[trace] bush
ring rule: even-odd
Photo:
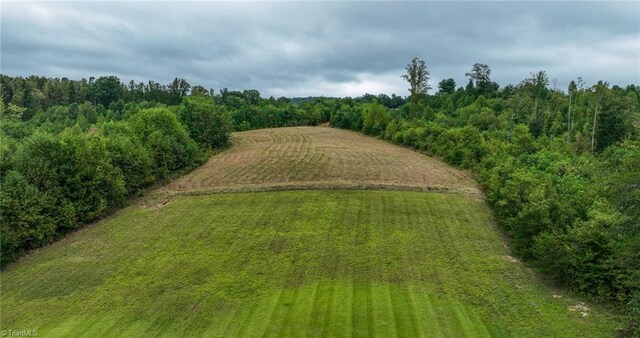
[[[363,120],[360,112],[359,107],[355,107],[351,105],[342,104],[338,109],[331,113],[330,124],[335,127],[353,130],[356,131],[362,131]]]
[[[391,120],[390,114],[385,107],[375,102],[364,105],[362,112],[362,130],[364,134],[376,136],[381,136],[386,129],[387,125]]]
[[[60,186],[64,197],[74,204],[79,224],[85,223],[101,216],[109,209],[117,206],[121,206],[125,199],[126,193],[124,180],[121,171],[116,169],[111,163],[104,138],[96,135],[90,136],[83,133],[79,133],[69,130],[61,135],[61,140],[70,153],[73,175],[64,178],[64,183]]]
[[[47,242],[54,236],[56,229],[54,218],[50,217],[52,205],[51,200],[28,182],[26,178],[17,171],[9,171],[2,180],[2,188],[0,192],[0,265],[4,266],[16,258],[20,252],[38,247]]]
[[[481,162],[487,152],[487,147],[483,135],[475,128],[470,126],[466,126],[462,128],[452,128],[445,131],[437,138],[434,140],[433,151],[438,155],[442,157],[449,163],[467,168],[473,168]]]
[[[222,106],[216,106],[211,98],[203,97],[185,97],[178,109],[178,115],[180,120],[187,128],[191,137],[202,147],[211,148],[226,146],[229,140],[229,133],[231,130],[231,123],[229,115]]]
[[[189,136],[186,130],[178,121],[175,115],[169,110],[165,108],[152,108],[139,111],[136,115],[131,118],[130,123],[132,131],[140,138],[145,146],[150,150],[153,155],[154,161],[154,173],[159,178],[166,177],[169,172],[190,166],[196,163],[200,156],[199,150],[197,145]]]
[[[136,193],[141,189],[152,183],[155,179],[153,174],[154,166],[154,158],[152,152],[143,145],[140,139],[133,134],[126,123],[115,123],[111,122],[100,126],[101,132],[105,140],[107,155],[112,165],[120,171],[124,180],[127,195],[131,195]]]

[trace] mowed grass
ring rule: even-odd
[[[580,301],[543,285],[524,265],[504,259],[508,253],[484,202],[453,194],[397,191],[319,190],[236,193],[178,197],[160,208],[132,206],[101,223],[81,231],[16,263],[2,272],[2,330],[36,329],[39,336],[120,336],[135,337],[156,336],[257,337],[261,336],[448,337],[612,337],[618,318],[593,303],[586,317],[567,308]]]
[[[482,195],[479,188],[468,173],[454,168],[438,160],[360,133],[340,129],[317,127],[292,127],[288,128],[265,129],[234,133],[230,149],[212,157],[207,163],[189,174],[169,184],[163,191],[172,193],[318,188],[381,187],[420,190],[443,190],[459,192],[474,197]]]

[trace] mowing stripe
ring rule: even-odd
[[[367,337],[371,336],[369,328],[370,308],[369,309],[367,298],[369,298],[369,287],[370,283],[362,284],[364,283],[353,283],[353,300],[351,314],[352,312],[353,334],[354,337]]]
[[[385,289],[388,303],[388,307],[390,310],[392,327],[394,332],[394,336],[403,336],[404,332],[400,328],[398,324],[400,318],[397,318],[401,315],[398,312],[394,303],[394,295],[392,292],[393,286],[390,284],[385,284]]]
[[[346,337],[351,336],[351,332],[352,324],[351,326],[352,294],[352,280],[333,280],[334,289],[330,311],[330,318],[332,318],[329,324],[330,336],[339,337],[337,336]]]
[[[287,303],[283,303],[282,314],[282,321],[279,326],[280,326],[280,330],[276,337],[281,337],[294,336],[295,332],[293,329],[293,322],[295,319],[294,313],[294,309],[298,301],[301,288],[296,288],[292,290],[287,290],[290,296]]]
[[[287,291],[281,288],[274,292],[272,297],[268,298],[268,302],[265,302],[269,305],[264,308],[264,313],[263,320],[261,320],[262,325],[259,325],[263,330],[262,334],[256,335],[252,337],[259,337],[257,336],[266,337],[275,335],[271,331],[275,329],[272,327],[274,322],[278,321],[278,314],[283,300],[286,296],[285,294]],[[246,335],[246,337],[251,337],[250,335]]]
[[[337,286],[335,281],[331,279],[330,284],[330,288],[328,294],[328,302],[324,312],[323,333],[324,337],[333,335],[332,329],[332,325],[335,321],[334,316],[334,308],[336,301],[336,294],[340,291],[336,290]]]
[[[152,322],[139,321],[134,322],[124,331],[118,336],[125,337],[141,337],[145,336],[153,324]],[[174,336],[178,331],[168,330],[164,332],[170,336]],[[92,335],[87,333],[86,337],[95,337]]]
[[[318,281],[317,289],[314,300],[313,305],[310,325],[307,331],[307,336],[318,337],[326,336],[325,335],[327,324],[330,319],[327,318],[333,291],[331,282],[327,280]]]
[[[459,323],[460,323],[460,327],[464,333],[468,337],[477,337],[479,333],[475,330],[468,313],[465,310],[463,306],[456,302],[453,302],[452,308]]]
[[[307,311],[308,313],[305,320],[303,329],[304,331],[300,331],[300,336],[304,332],[304,335],[308,337],[317,335],[317,327],[314,327],[313,322],[314,324],[314,314],[317,314],[317,307],[319,283],[317,280],[316,282],[312,283],[312,289],[309,296],[308,301],[308,307]]]
[[[233,319],[237,316],[238,306],[233,306],[229,305],[221,304],[221,307],[226,307],[225,311],[214,311],[211,315],[214,317],[206,331],[203,334],[203,336],[208,337],[224,337],[227,331],[231,325]]]
[[[71,316],[65,320],[57,322],[56,324],[49,327],[46,331],[48,335],[60,337],[65,336],[69,336],[69,334],[73,329],[82,319],[80,316]]]
[[[92,329],[93,328],[99,324],[103,318],[102,319],[99,315],[94,317],[84,318],[67,333],[71,336],[80,336],[82,333],[91,331]]]
[[[373,334],[373,321],[374,321],[372,308],[373,310],[373,303],[371,291],[372,291],[372,283],[368,282],[365,289],[366,293],[367,315],[367,336],[372,338]]]
[[[413,312],[407,299],[406,292],[406,288],[394,284],[392,287],[392,298],[394,307],[394,311],[396,319],[396,324],[399,328],[398,331],[400,336],[406,337],[410,336],[414,337],[419,335],[417,331],[414,313]]]
[[[98,337],[109,336],[110,332],[114,330],[118,326],[122,324],[122,318],[114,317],[107,315],[100,318],[100,322],[89,331],[87,332],[86,337]],[[151,324],[149,328],[153,328],[153,320],[149,323]]]
[[[430,337],[445,337],[441,329],[441,325],[435,313],[434,306],[427,295],[427,292],[422,290],[418,290],[412,285],[408,285],[414,304],[416,304],[416,310],[418,317],[418,325],[422,327],[421,335],[424,331],[424,335]]]
[[[426,320],[422,313],[423,313],[423,305],[417,298],[414,294],[414,290],[412,285],[406,285],[402,288],[404,289],[405,297],[409,306],[410,315],[418,336],[425,337],[427,336],[425,329],[425,327],[429,327],[431,322]]]
[[[234,314],[233,318],[229,323],[227,327],[224,332],[224,336],[231,337],[229,336],[237,337],[247,323],[250,319],[254,309],[258,305],[253,302],[239,307]]]
[[[284,313],[287,309],[285,308],[285,304],[289,304],[291,295],[291,290],[286,289],[282,288],[279,292],[279,296],[276,303],[271,312],[268,321],[264,327],[264,332],[261,337],[275,337],[279,335],[279,331],[282,325],[284,317]]]
[[[110,326],[108,333],[104,335],[117,336],[119,337],[124,336],[124,332],[128,330],[128,328],[135,324],[135,320],[131,318],[118,318],[118,326]],[[166,331],[169,324],[165,323],[162,327],[160,334],[164,334]]]
[[[289,336],[294,337],[298,337],[306,335],[306,332],[309,324],[314,303],[315,295],[317,287],[317,283],[311,283],[302,286],[297,289],[297,297],[296,301],[292,306],[289,316]]]
[[[387,292],[388,290],[386,284],[376,284],[370,283],[370,292],[373,306],[371,312],[373,337],[391,337],[396,336],[394,328],[395,324],[392,319],[392,311],[389,307],[389,300]]]
[[[250,322],[242,333],[242,335],[249,337],[260,337],[264,335],[268,327],[269,322],[274,311],[277,305],[282,291],[281,289],[276,289],[259,299],[255,300],[258,304],[253,316]]]
[[[444,337],[455,337],[458,332],[455,328],[455,323],[450,322],[452,318],[449,311],[449,307],[447,303],[441,300],[434,295],[429,293],[425,293],[424,296],[427,301],[432,305],[437,320],[438,326]]]
[[[477,313],[473,312],[469,312],[470,308],[467,308],[467,314],[469,315],[473,325],[477,330],[478,335],[484,337],[492,337],[484,322]]]

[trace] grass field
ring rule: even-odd
[[[348,131],[306,127],[263,130],[235,133],[232,147],[193,172],[156,191],[113,216],[34,253],[5,269],[0,276],[1,296],[0,330],[37,330],[38,336],[115,336],[138,337],[152,336],[255,337],[261,336],[388,337],[612,337],[620,321],[613,312],[591,303],[585,311],[579,298],[547,286],[530,270],[511,256],[478,189],[469,175],[431,158]],[[432,193],[407,190],[435,190],[455,193]]]
[[[165,192],[223,191],[316,188],[378,187],[424,190],[449,190],[477,197],[482,194],[470,175],[427,156],[355,132],[332,128],[312,127],[294,127],[290,128],[266,129],[234,133],[232,140],[233,146],[228,150],[211,158],[207,163],[190,174],[175,181],[166,187]]]
[[[223,336],[444,336],[542,336],[565,337],[612,335],[615,319],[594,305],[586,318],[567,309],[579,302],[567,295],[556,299],[524,265],[503,258],[507,253],[484,203],[454,194],[384,191],[316,191],[239,193],[180,197],[161,208],[130,207],[100,224],[81,231],[40,252],[34,253],[2,274],[2,329],[37,329],[39,336]]]

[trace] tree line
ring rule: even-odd
[[[471,170],[482,187],[499,223],[511,239],[511,249],[522,259],[562,284],[578,292],[628,307],[631,325],[628,333],[640,334],[640,89],[636,84],[620,88],[601,81],[588,87],[580,78],[571,82],[567,89],[551,88],[546,71],[535,72],[518,84],[502,87],[492,81],[489,65],[473,64],[467,85],[458,87],[453,79],[446,79],[437,84],[437,93],[429,95],[429,73],[423,60],[414,59],[407,67],[405,78],[410,86],[410,99],[399,108],[390,108],[372,98],[367,102],[358,103],[344,98],[330,117],[331,126],[359,131],[440,158],[453,165]]]
[[[232,131],[281,126],[314,125],[328,121],[332,107],[322,100],[293,104],[289,98],[262,98],[257,90],[231,91],[224,89],[217,93],[198,86],[192,87],[183,79],[177,79],[163,87],[152,83],[126,86],[115,76],[76,81],[34,77],[23,78],[1,75],[0,107],[0,262],[3,267],[29,250],[43,246],[125,204],[128,198],[138,195],[142,190],[177,173],[188,171],[204,162],[215,149],[227,146]]]

